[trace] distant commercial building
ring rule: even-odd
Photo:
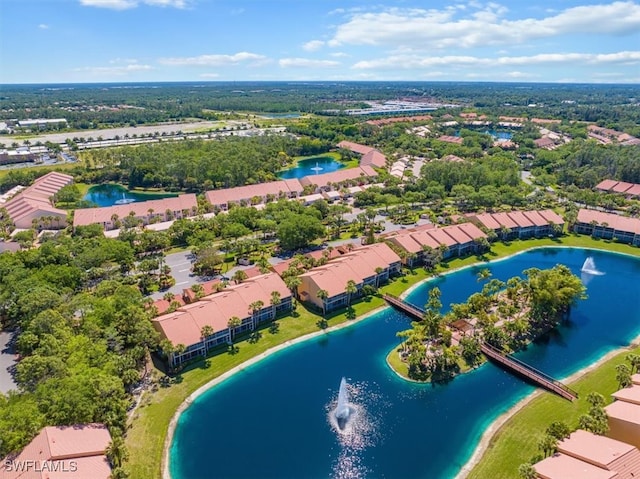
[[[39,128],[43,128],[48,125],[63,125],[66,127],[68,121],[64,118],[58,118],[56,119],[36,119],[22,120],[18,121],[18,127],[23,128],[32,128],[36,127]]]

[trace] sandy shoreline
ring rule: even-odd
[[[381,306],[353,320],[349,320],[336,326],[287,341],[260,354],[231,369],[210,381],[196,390],[184,400],[174,414],[170,422],[163,450],[162,475],[163,479],[171,479],[170,468],[169,466],[171,445],[179,417],[191,404],[195,399],[213,387],[228,379],[238,372],[243,370],[259,362],[264,359],[289,347],[342,329],[350,327],[387,308],[389,306]]]

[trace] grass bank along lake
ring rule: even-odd
[[[116,184],[103,184],[93,186],[89,189],[83,199],[84,200],[90,201],[100,207],[111,206],[115,204],[122,204],[145,201],[177,196],[177,194],[163,193],[147,193],[131,191],[120,185]]]
[[[344,168],[344,165],[330,156],[317,156],[298,161],[296,166],[279,173],[279,177],[283,179],[299,178],[332,172]]]
[[[388,308],[354,326],[292,347],[246,369],[197,398],[180,417],[171,448],[171,471],[174,479],[215,477],[308,478],[358,478],[373,477],[396,478],[453,478],[469,458],[484,432],[493,420],[535,389],[489,363],[444,385],[416,384],[399,379],[386,365],[385,358],[389,350],[400,341],[394,334],[409,327],[409,319]],[[592,256],[603,275],[585,277],[588,297],[572,310],[569,322],[517,355],[521,359],[560,379],[592,363],[611,350],[627,344],[640,333],[640,259],[620,255],[579,249],[539,249],[488,265],[494,277],[504,281],[530,267],[548,268],[562,262],[578,275],[586,258]],[[483,283],[477,281],[476,274],[484,265],[443,276],[418,287],[407,300],[422,306],[433,286],[441,288],[443,305],[465,301],[470,294],[481,290]],[[344,432],[332,426],[331,413],[336,404],[341,377],[349,382],[350,400],[357,410]]]

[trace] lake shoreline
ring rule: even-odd
[[[357,324],[387,308],[389,306],[382,306],[368,312],[363,315],[325,330],[319,331],[284,342],[256,356],[229,370],[200,387],[186,398],[175,411],[171,419],[164,444],[163,449],[161,470],[163,479],[171,479],[170,466],[170,457],[171,447],[176,428],[181,415],[197,398],[220,383],[231,377],[236,373],[245,369],[276,353],[280,352],[289,347]],[[476,447],[471,458],[463,467],[457,477],[465,477],[478,462],[488,447],[493,436],[506,421],[523,408],[541,391],[536,391],[516,404],[509,410],[494,420],[482,436],[480,442]],[[498,258],[486,261],[479,261],[452,269],[421,280],[412,285],[402,292],[400,298],[405,298],[423,284],[444,275],[452,274],[463,270],[502,261],[527,252],[543,248],[550,248],[554,249],[563,248],[600,251],[634,257],[635,255],[596,248],[579,246],[550,245],[546,246],[535,246]],[[607,361],[604,357],[595,363],[577,372],[568,379],[579,377],[594,369],[602,362]],[[624,348],[606,354],[612,356]],[[399,375],[398,377],[406,381],[407,379]],[[640,336],[635,339],[640,340]],[[464,472],[463,476],[459,475]]]

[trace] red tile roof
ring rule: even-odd
[[[177,197],[131,203],[123,205],[115,205],[107,207],[76,209],[74,215],[73,227],[84,225],[110,223],[112,222],[112,218],[115,214],[121,219],[125,218],[133,211],[135,217],[142,218],[149,215],[149,210],[152,209],[156,215],[164,215],[166,210],[174,212],[180,212],[184,210],[188,210],[191,216],[193,208],[197,209],[197,200],[195,194],[184,194]]]
[[[243,200],[248,201],[255,197],[266,197],[268,195],[274,195],[277,199],[281,193],[290,196],[297,196],[302,193],[303,188],[298,179],[289,179],[276,181],[216,190],[209,190],[204,194],[208,202],[215,206],[231,203],[238,203]]]
[[[367,177],[374,177],[379,175],[372,167],[364,165],[356,168],[344,169],[318,175],[305,176],[299,182],[304,186],[315,185],[319,187],[327,186],[330,183],[340,183],[347,180],[360,179],[365,182]]]
[[[611,188],[613,191],[619,193],[623,193],[625,192],[629,189],[634,186],[634,184],[625,182],[619,182]]]
[[[364,155],[375,149],[375,148],[368,146],[348,141],[341,141],[338,145],[339,149],[340,148],[346,149],[359,154]]]
[[[518,226],[522,228],[534,226],[534,223],[526,216],[522,212],[518,211],[513,211],[508,213],[509,217],[514,221],[515,221]]]
[[[640,219],[625,217],[610,213],[606,213],[594,210],[586,209],[579,209],[577,221],[585,224],[589,224],[593,221],[597,222],[600,225],[607,222],[608,227],[615,229],[614,230],[637,234],[640,234]]]
[[[318,289],[323,289],[327,291],[330,297],[344,293],[347,282],[352,279],[357,284],[362,283],[364,279],[376,276],[376,268],[380,267],[384,269],[388,268],[391,264],[401,262],[400,258],[386,243],[376,243],[352,250],[322,266],[315,268],[299,276],[304,280],[314,282]]]
[[[640,406],[626,401],[615,401],[604,408],[608,417],[617,419],[640,426]]]
[[[596,186],[595,188],[600,190],[607,191],[611,190],[618,182],[617,180],[607,179],[605,179],[597,185]]]
[[[494,213],[492,216],[500,225],[510,229],[513,228],[517,228],[518,224],[506,213]]]
[[[26,471],[7,471],[4,466],[0,468],[3,479],[60,479],[64,478],[79,479],[106,479],[110,477],[111,471],[105,452],[111,440],[107,427],[98,423],[72,426],[52,426],[46,427],[16,456],[15,461],[21,461],[24,465],[28,461],[33,461],[39,465],[45,462],[54,461],[65,461],[57,467],[65,467],[66,471],[51,472],[45,468],[31,468]],[[75,468],[75,472],[70,471]]]
[[[262,300],[264,307],[269,307],[272,292],[277,291],[283,299],[291,296],[290,290],[286,286],[282,279],[274,272],[248,279],[238,285],[230,285],[223,291],[204,297],[199,301],[183,306],[174,312],[152,319],[154,326],[161,334],[175,345],[180,344],[187,346],[200,342],[202,327],[206,325],[211,326],[216,333],[228,329],[227,325],[230,318],[236,316],[241,319],[249,317],[250,313],[249,305],[254,302]]]
[[[459,137],[446,135],[441,136],[437,138],[440,141],[445,142],[458,144],[462,144],[463,142],[463,138]]]
[[[534,465],[534,468],[541,479],[615,479],[618,474],[614,471],[609,471],[588,463],[564,454],[555,454]]]
[[[597,435],[587,431],[581,430],[577,430],[567,438],[559,442],[558,447],[558,451],[563,453],[606,469],[612,470],[611,465],[627,454],[638,452],[634,446],[620,441],[603,436]]]
[[[386,156],[380,152],[376,150],[372,150],[365,154],[362,158],[360,162],[360,166],[374,166],[380,168],[384,168],[386,165]]]
[[[613,393],[612,396],[618,400],[623,401],[634,404],[640,406],[640,385],[633,385],[633,386],[621,389]]]

